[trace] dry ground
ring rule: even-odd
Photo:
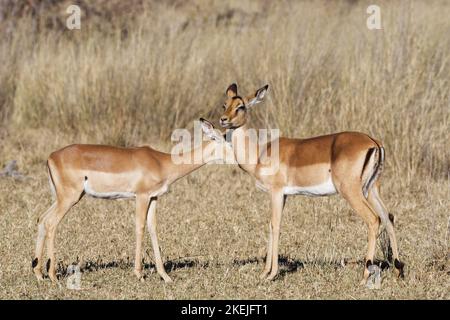
[[[127,8],[122,0],[79,1],[84,11],[81,30],[71,32],[64,28],[66,0],[38,0],[32,9],[23,2],[2,1],[0,11],[0,167],[16,158],[21,172],[32,178],[21,182],[6,178],[0,180],[0,299],[73,298],[104,299],[108,298],[169,299],[195,298],[382,299],[449,299],[450,117],[450,1],[379,1],[383,30],[370,31],[366,27],[368,1],[170,0],[133,0]],[[134,202],[84,199],[64,220],[57,235],[57,255],[63,274],[66,266],[79,260],[84,269],[81,292],[66,290],[64,277],[58,287],[47,282],[38,284],[31,272],[37,217],[52,203],[44,165],[49,153],[70,143],[100,143],[127,146],[146,143],[168,152],[173,128],[192,128],[192,121],[202,116],[217,122],[225,88],[236,80],[244,95],[269,82],[270,88],[267,101],[252,110],[252,122],[258,127],[279,128],[284,136],[305,137],[347,130],[363,131],[382,141],[386,149],[386,167],[382,180],[382,195],[395,217],[401,256],[407,267],[405,280],[399,282],[388,269],[380,291],[370,291],[359,285],[367,243],[366,227],[340,197],[322,198],[289,197],[283,220],[280,250],[284,266],[278,281],[260,282],[269,220],[269,198],[255,188],[251,179],[235,167],[210,165],[176,183],[158,205],[160,243],[174,284],[165,285],[154,272],[149,241],[146,237],[147,282],[141,283],[134,278],[131,262],[134,252]]]
[[[147,278],[145,283],[138,282],[132,272],[134,248],[134,201],[95,200],[85,197],[67,216],[60,226],[57,238],[57,258],[61,265],[60,271],[64,272],[66,266],[79,260],[85,269],[82,278],[82,290],[78,292],[66,289],[66,278],[62,279],[58,285],[52,285],[49,280],[39,284],[32,273],[31,267],[38,215],[50,205],[51,199],[44,165],[39,161],[25,171],[33,178],[22,183],[7,179],[0,182],[0,231],[3,239],[0,251],[0,297],[18,299],[61,298],[116,299],[222,299],[234,298],[291,299],[449,299],[448,231],[450,198],[448,182],[423,181],[419,184],[405,186],[385,172],[383,196],[397,219],[396,227],[401,256],[407,265],[406,279],[398,281],[391,270],[384,271],[382,290],[370,291],[359,285],[363,268],[362,261],[367,245],[365,225],[339,196],[324,198],[289,197],[283,221],[280,251],[283,264],[280,277],[274,282],[261,281],[258,276],[263,267],[270,205],[267,195],[255,188],[251,179],[235,166],[208,165],[172,186],[170,193],[161,198],[158,209],[160,243],[170,276],[175,280],[173,284],[166,285],[154,271],[152,254],[149,237],[145,238],[145,258]],[[34,155],[27,151],[31,137],[21,137],[26,144],[14,155],[26,163],[32,163]],[[342,266],[342,260],[356,262]],[[379,249],[377,257],[383,258]]]

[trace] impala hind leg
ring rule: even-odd
[[[56,271],[55,246],[55,241],[56,231],[59,224],[67,213],[81,198],[80,193],[78,192],[71,193],[65,193],[65,198],[61,199],[58,199],[55,210],[48,213],[43,219],[44,224],[46,232],[47,244],[48,259],[47,264],[47,270],[49,277],[53,282],[57,282]]]
[[[43,280],[42,265],[43,250],[44,248],[46,237],[46,230],[44,220],[46,216],[53,214],[53,212],[57,207],[57,203],[55,202],[39,217],[38,222],[38,232],[36,241],[35,254],[34,258],[32,262],[32,268],[34,273],[38,280]]]
[[[379,192],[379,188],[376,183],[370,191],[369,195],[368,200],[375,210],[381,219],[383,223],[388,234],[389,238],[390,247],[387,248],[387,259],[392,261],[389,256],[389,249],[391,249],[394,260],[394,264],[396,273],[398,277],[404,277],[404,263],[399,260],[398,246],[394,229],[394,219],[393,215],[389,213],[380,196]]]
[[[346,199],[357,214],[363,219],[366,224],[368,228],[368,246],[367,253],[365,259],[364,276],[363,283],[367,280],[370,274],[368,267],[373,264],[376,246],[376,240],[378,232],[380,225],[380,219],[377,214],[363,195],[362,190],[359,186],[353,188],[345,189],[341,190],[341,193],[345,199]]]
[[[148,211],[147,222],[150,235],[153,249],[156,267],[158,274],[162,277],[164,281],[168,283],[172,282],[172,280],[167,274],[164,267],[162,260],[159,246],[158,241],[156,227],[156,208],[157,198],[152,198],[150,201],[150,205]]]

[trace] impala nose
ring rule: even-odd
[[[226,116],[222,116],[220,119],[221,123],[229,122],[228,121],[228,117]]]

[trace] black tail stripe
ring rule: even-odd
[[[379,158],[373,173],[363,188],[368,195],[369,189],[370,189],[372,185],[379,176],[383,167],[384,161],[384,150],[383,146],[378,148],[379,152]]]
[[[370,148],[367,153],[365,159],[361,173],[361,179],[365,171],[367,165],[370,160],[370,159],[372,155],[374,151],[375,153],[376,148],[375,147],[371,148]]]
[[[50,178],[51,181],[55,190],[55,194],[57,192],[55,183],[53,177],[48,161],[47,159],[47,165]]]

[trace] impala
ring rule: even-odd
[[[44,279],[41,271],[43,250],[45,242],[47,242],[48,256],[47,268],[50,279],[56,281],[54,244],[56,231],[58,225],[69,210],[80,201],[83,196],[87,195],[96,198],[111,199],[136,198],[136,215],[135,219],[136,245],[134,272],[138,279],[143,279],[143,274],[141,256],[143,235],[146,219],[153,248],[157,272],[166,282],[171,282],[171,278],[165,272],[159,248],[156,230],[156,204],[159,197],[168,191],[169,186],[180,178],[197,169],[206,163],[217,159],[217,153],[203,154],[201,163],[181,164],[174,163],[170,154],[160,152],[149,147],[123,148],[100,145],[90,145],[74,144],[52,153],[48,158],[47,167],[50,185],[56,200],[50,208],[38,218],[38,232],[35,253],[35,257],[32,262],[33,271],[39,280]],[[199,147],[190,150],[188,154],[193,155],[208,149],[212,143],[217,147],[226,146],[223,136],[218,133],[208,121],[201,119],[203,132],[210,140],[202,143]]]
[[[248,129],[246,125],[249,109],[262,101],[268,89],[268,84],[247,97],[238,96],[237,84],[232,84],[226,91],[227,98],[223,106],[224,111],[220,119],[221,126],[231,131],[231,144],[237,162],[242,169],[256,179],[256,185],[271,195],[272,216],[269,226],[269,235],[266,262],[261,278],[274,279],[278,271],[278,251],[281,219],[286,197],[290,195],[325,196],[340,194],[368,226],[368,249],[365,259],[364,280],[369,277],[368,267],[373,263],[377,236],[381,220],[387,230],[393,255],[395,269],[398,276],[403,276],[403,263],[399,260],[397,243],[393,225],[393,216],[389,213],[380,196],[378,179],[384,165],[385,151],[381,143],[365,134],[357,132],[343,132],[305,139],[278,138],[278,160],[277,171],[267,175],[267,165],[260,159],[271,155],[273,143],[269,142],[263,147],[254,148],[257,161],[251,164],[247,161],[249,149],[248,144],[252,142],[247,133]],[[244,148],[238,143],[246,140]]]

